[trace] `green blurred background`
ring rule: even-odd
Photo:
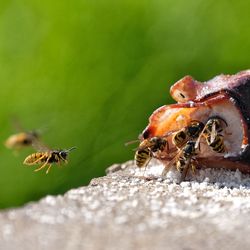
[[[249,47],[250,43],[249,20],[250,1],[205,1],[197,0],[181,1],[157,0],[131,1],[107,0],[99,1],[91,0],[65,1],[0,0],[0,103],[1,137],[2,143],[11,134],[15,132],[10,121],[12,116],[16,116],[27,130],[47,127],[42,139],[53,148],[67,148],[76,145],[78,149],[70,154],[70,163],[62,168],[53,167],[47,176],[44,171],[33,173],[34,167],[23,167],[22,160],[34,150],[26,149],[16,156],[2,145],[0,149],[1,159],[0,168],[0,208],[17,206],[29,201],[38,199],[47,194],[63,193],[69,189],[87,184],[90,179],[104,174],[104,169],[113,163],[126,161],[134,156],[131,148],[124,147],[124,143],[136,138],[147,124],[149,115],[159,106],[172,102],[169,93],[169,86],[188,73],[203,82],[220,73],[234,73],[249,67]]]

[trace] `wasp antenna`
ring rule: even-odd
[[[69,149],[65,151],[69,152],[73,150],[77,149],[78,148],[74,146],[74,147],[69,148],[71,149]]]
[[[132,144],[136,143],[140,141],[138,138],[137,140],[133,140],[125,143],[124,145],[127,146],[131,144]]]
[[[211,117],[207,120],[214,119],[218,119],[223,122],[226,127],[228,127],[228,124],[225,119],[219,116],[216,115]]]
[[[145,139],[142,133],[138,135],[138,140],[140,140],[140,141]]]
[[[221,118],[220,118],[224,123],[226,126],[227,128],[228,126],[228,124],[225,119]]]

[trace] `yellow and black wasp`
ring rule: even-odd
[[[71,147],[73,148],[62,150],[49,150],[49,149],[45,151],[34,153],[26,157],[23,163],[23,164],[28,165],[32,165],[43,164],[34,170],[37,171],[39,171],[48,166],[47,171],[46,169],[46,174],[48,174],[53,163],[55,163],[59,165],[62,163],[66,163],[67,165],[67,159],[69,152],[77,148],[75,147]]]
[[[187,141],[194,140],[198,138],[204,127],[204,124],[201,122],[196,120],[192,120],[189,125],[174,133],[173,138],[172,136],[172,141],[175,146],[180,149],[181,148],[184,146]]]
[[[28,131],[25,129],[24,129],[19,120],[15,117],[14,116],[12,120],[11,118],[11,122],[16,131],[18,131],[18,132],[9,136],[4,143],[4,144],[7,148],[15,151],[16,152],[22,149],[30,147],[34,147],[38,144],[40,144],[41,134],[42,134],[41,129],[37,130],[32,130]]]
[[[218,153],[223,153],[227,150],[226,149],[224,142],[224,137],[222,133],[224,129],[224,128],[228,126],[227,122],[222,118],[217,116],[216,116],[209,118],[202,131],[200,134],[199,138],[197,140],[196,145],[196,149],[198,144],[199,143],[202,136],[204,137],[208,146],[214,151]]]
[[[162,173],[162,176],[165,176],[172,167],[175,166],[177,170],[181,173],[181,180],[182,182],[185,178],[191,164],[191,166],[193,171],[195,171],[195,166],[194,162],[197,160],[195,159],[196,151],[195,146],[196,142],[194,141],[187,141],[185,145],[181,148],[174,158],[166,165]]]
[[[39,140],[39,136],[38,132],[34,131],[31,131],[27,132],[22,132],[15,134],[12,135],[8,137],[4,144],[5,144],[6,147],[13,150],[19,150],[23,148],[33,146]]]
[[[141,142],[137,150],[136,151],[134,159],[135,159],[136,166],[140,168],[145,167],[146,167],[152,158],[154,153],[161,151],[163,151],[167,145],[167,140],[163,137],[151,137],[153,138],[146,139]]]

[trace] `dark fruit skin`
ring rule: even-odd
[[[249,85],[250,74],[250,70],[246,70],[238,73],[234,75],[220,75],[215,77],[210,80],[203,83],[198,81],[194,79],[190,76],[186,76],[184,77],[173,85],[170,90],[170,93],[173,99],[180,103],[184,103],[190,101],[196,102],[216,93],[221,93],[226,91],[244,97],[249,97],[249,89],[247,94],[245,92]]]

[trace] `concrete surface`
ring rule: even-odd
[[[108,169],[109,174],[104,177],[93,179],[89,186],[79,188],[68,192],[62,196],[48,196],[36,203],[31,203],[21,208],[8,210],[0,212],[0,249],[50,250],[63,249],[173,249],[250,249],[250,175],[242,175],[239,171],[233,172],[222,170],[213,170],[209,169],[198,171],[195,176],[189,176],[187,181],[178,184],[178,174],[173,172],[168,175],[166,179],[160,179],[148,180],[142,176],[159,176],[162,167],[152,162],[146,171],[135,168],[131,161],[123,165],[114,165]]]

